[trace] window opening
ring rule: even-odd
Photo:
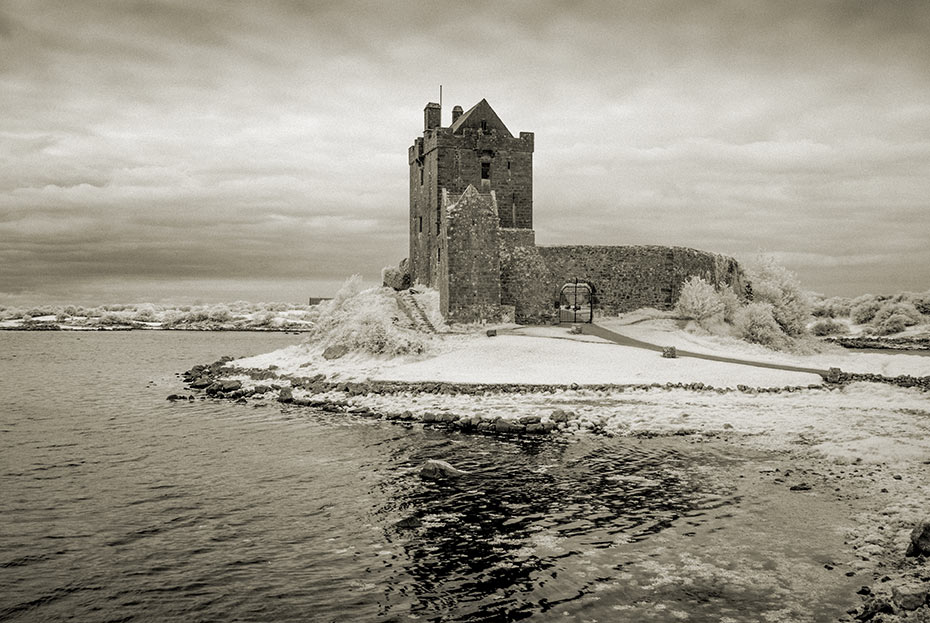
[[[422,233],[423,229],[422,225],[423,221],[423,217],[421,216],[419,217],[418,218],[418,233]]]
[[[420,185],[422,186],[424,183],[424,168],[425,167],[421,166],[419,171],[420,175]]]
[[[490,162],[481,162],[481,180],[490,180]]]

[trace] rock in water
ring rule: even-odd
[[[434,460],[430,459],[420,467],[420,475],[425,478],[436,479],[442,479],[452,477],[458,477],[469,473],[458,469],[446,462],[441,460]]]
[[[906,556],[919,556],[921,555],[930,556],[930,519],[926,519],[918,524],[910,534],[910,544],[906,552]]]

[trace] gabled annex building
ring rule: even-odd
[[[596,294],[598,308],[610,314],[648,306],[667,310],[676,303],[682,283],[695,274],[714,284],[731,286],[739,294],[745,290],[738,263],[730,257],[680,247],[636,246],[536,246],[533,225],[533,169],[534,133],[522,132],[515,137],[484,98],[467,111],[455,105],[450,126],[441,127],[441,105],[429,102],[424,111],[424,132],[407,151],[410,170],[409,270],[409,283],[427,285],[439,290],[442,313],[451,321],[466,322],[514,319],[518,322],[548,322],[557,319],[560,287],[577,279],[591,284]]]

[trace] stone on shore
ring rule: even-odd
[[[930,586],[926,583],[918,584],[906,584],[895,586],[892,592],[892,599],[895,605],[904,610],[915,610],[927,603],[930,590]]]
[[[442,479],[450,477],[460,477],[469,473],[454,467],[446,461],[430,459],[423,464],[420,469],[420,475],[425,478],[436,479]]]
[[[333,345],[335,346],[330,346],[325,349],[322,354],[323,358],[329,360],[338,359],[346,355],[350,351],[347,347],[343,345]]]
[[[925,519],[918,524],[913,530],[910,535],[910,544],[906,552],[906,556],[912,557],[924,555],[925,556],[930,556],[930,519]]]

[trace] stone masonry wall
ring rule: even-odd
[[[683,284],[691,275],[700,276],[710,283],[731,285],[739,296],[744,292],[744,280],[736,261],[732,258],[688,248],[652,246],[554,246],[550,247],[536,247],[548,270],[550,281],[539,286],[542,292],[557,292],[561,285],[576,278],[591,282],[596,288],[597,308],[602,312],[614,314],[645,307],[671,309],[677,301]]]
[[[445,207],[446,256],[442,268],[447,286],[440,289],[440,307],[449,320],[456,322],[473,322],[499,319],[501,312],[501,270],[499,250],[499,224],[494,194],[481,194],[473,186],[469,186],[457,201]]]
[[[553,315],[553,294],[540,285],[553,283],[552,276],[535,244],[535,234],[534,230],[510,229],[502,229],[500,233],[501,291],[501,304],[514,307],[515,322],[526,324],[542,324],[550,322]]]

